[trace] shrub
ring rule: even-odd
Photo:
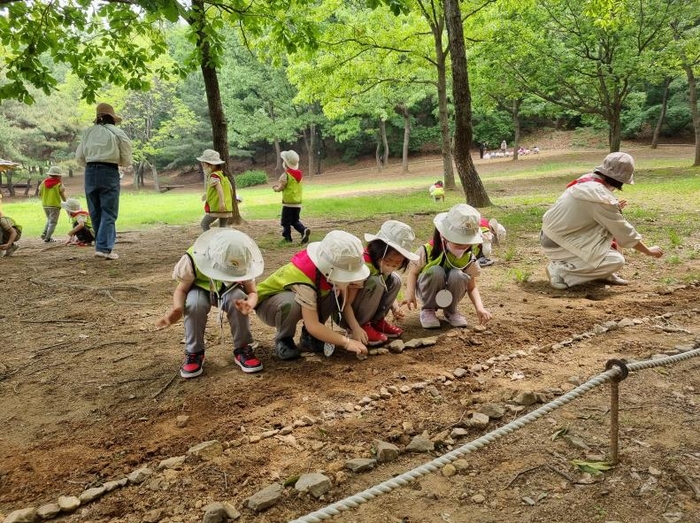
[[[236,184],[236,188],[242,188],[266,184],[268,183],[268,176],[266,172],[259,170],[249,170],[235,176]]]

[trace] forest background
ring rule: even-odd
[[[124,118],[123,128],[133,140],[135,168],[191,170],[203,148],[221,150],[231,176],[256,167],[271,174],[280,172],[279,151],[291,147],[303,154],[306,173],[321,173],[322,167],[374,157],[379,171],[395,156],[407,171],[409,156],[442,153],[446,187],[455,188],[454,164],[469,203],[480,207],[490,203],[468,152],[484,142],[493,150],[505,139],[516,160],[519,145],[534,146],[528,134],[541,128],[607,130],[609,150],[619,150],[621,138],[646,140],[654,146],[662,139],[695,141],[695,165],[700,164],[700,117],[698,113],[696,78],[700,65],[700,4],[691,0],[591,0],[583,2],[486,0],[482,1],[372,0],[354,2],[293,0],[194,2],[187,4],[169,0],[108,1],[69,0],[65,2],[3,2],[0,35],[2,78],[0,82],[0,157],[21,163],[19,177],[40,177],[51,163],[75,169],[73,157],[81,132],[94,117],[94,101],[109,101]]]

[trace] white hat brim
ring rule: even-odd
[[[193,246],[193,255],[194,261],[198,269],[206,276],[214,280],[225,282],[235,282],[249,280],[253,279],[262,274],[264,270],[264,262],[261,252],[256,244],[250,239],[247,244],[253,258],[245,274],[244,275],[234,276],[214,267],[211,260],[205,256],[206,249],[217,234],[225,234],[227,230],[210,229],[198,237]]]
[[[447,229],[444,222],[446,221],[448,215],[447,211],[436,215],[433,221],[435,226],[443,237],[446,240],[452,243],[463,245],[470,244],[483,244],[483,238],[478,230],[471,234],[463,234]]]
[[[226,163],[222,160],[215,160],[207,159],[203,157],[197,157],[196,159],[201,162],[206,163],[213,165],[220,165]]]
[[[405,258],[411,261],[417,261],[420,257],[413,252],[412,252],[400,246],[394,242],[390,241],[385,238],[375,235],[365,233],[364,235],[365,241],[370,242],[376,240],[380,240],[394,249],[398,252]]]
[[[321,242],[310,242],[307,247],[307,254],[316,267],[320,270],[324,277],[330,273],[330,277],[326,277],[330,281],[340,283],[347,283],[364,280],[368,278],[370,274],[369,268],[363,263],[357,271],[348,271],[332,267],[332,266],[320,258],[319,253]]]

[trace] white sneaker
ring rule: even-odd
[[[554,263],[550,263],[546,269],[547,276],[549,280],[550,286],[558,290],[565,290],[570,287],[565,283],[563,279],[556,271],[556,267]]]
[[[95,257],[98,257],[107,259],[111,260],[115,260],[119,259],[119,258],[118,254],[114,252],[110,252],[110,253],[100,251],[96,251],[95,253]]]
[[[434,329],[440,327],[440,322],[436,315],[436,311],[433,309],[424,309],[420,311],[420,323],[424,329]]]
[[[613,273],[607,278],[604,281],[609,284],[614,285],[620,285],[624,286],[629,284],[628,280],[622,278],[616,274]]]
[[[458,328],[462,328],[467,327],[468,324],[466,319],[460,312],[456,311],[453,313],[448,313],[444,311],[445,318],[452,327]]]

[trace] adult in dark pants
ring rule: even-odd
[[[89,211],[95,232],[95,256],[103,259],[116,260],[119,256],[113,250],[116,239],[116,221],[118,217],[120,186],[119,166],[128,167],[132,160],[132,148],[130,140],[126,134],[115,126],[123,120],[116,115],[112,106],[106,103],[99,103],[96,109],[96,118],[93,125],[84,132],[81,142],[76,152],[76,160],[85,167],[85,191]]]

